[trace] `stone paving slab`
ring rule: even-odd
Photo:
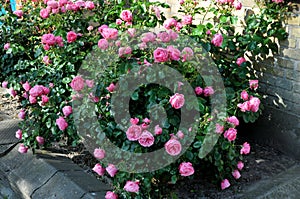
[[[1,145],[5,144],[9,144],[18,142],[19,141],[15,136],[15,132],[19,129],[18,126],[18,122],[19,124],[20,120],[14,120],[10,119],[8,120],[0,121],[0,143]]]

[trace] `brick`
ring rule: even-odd
[[[293,91],[296,93],[300,93],[300,83],[298,82],[299,83],[294,82],[293,87]]]
[[[296,70],[299,71],[300,71],[300,62],[298,62]]]
[[[287,39],[283,41],[280,42],[280,45],[285,47],[292,48],[296,48],[296,40],[294,39],[289,39],[291,38]]]
[[[280,58],[277,58],[277,62],[279,66],[280,67],[292,69],[294,69],[295,61],[293,61],[282,58],[278,57]]]
[[[290,25],[300,25],[300,17],[298,16],[293,16],[288,18],[288,22],[286,22]]]
[[[290,91],[292,90],[293,86],[293,82],[286,79],[281,78],[277,78],[276,83],[275,81],[275,86],[276,86],[283,89]]]
[[[291,26],[291,35],[292,37],[296,37],[300,38],[300,27],[296,26],[298,27],[294,26]]]
[[[293,70],[291,70],[287,69],[286,72],[286,78],[292,80],[297,80],[297,75],[299,80],[299,73],[298,73]]]
[[[285,57],[291,58],[296,60],[300,60],[300,55],[299,57],[300,53],[300,49],[283,49],[281,54]]]
[[[272,75],[279,77],[284,77],[285,75],[285,69],[281,68],[271,68],[266,71]]]

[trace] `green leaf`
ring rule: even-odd
[[[193,145],[194,148],[200,148],[202,146],[202,142],[200,141],[196,141]]]
[[[177,176],[175,175],[174,174],[171,178],[171,182],[172,184],[176,184],[177,180]]]

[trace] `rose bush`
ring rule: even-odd
[[[24,2],[22,9],[2,16],[0,52],[2,56],[0,64],[2,86],[9,89],[12,97],[18,97],[22,106],[19,116],[23,120],[15,136],[23,142],[19,149],[20,153],[26,153],[29,147],[33,149],[50,146],[53,142],[65,140],[66,144],[76,145],[80,138],[76,124],[90,117],[97,117],[97,123],[86,123],[82,126],[96,142],[93,149],[93,154],[99,161],[93,169],[99,176],[107,175],[115,189],[106,193],[106,198],[159,198],[166,194],[166,185],[173,184],[184,178],[193,178],[195,173],[205,171],[208,167],[223,190],[240,179],[244,165],[242,156],[250,153],[251,147],[248,142],[240,143],[236,142],[238,135],[237,127],[242,119],[246,122],[255,122],[262,112],[261,97],[257,91],[259,84],[252,65],[258,55],[262,57],[279,52],[276,40],[286,39],[287,34],[282,23],[286,15],[287,5],[284,1],[268,1],[259,3],[260,13],[247,16],[242,33],[234,30],[238,20],[233,11],[242,9],[242,4],[237,1],[213,1],[206,7],[199,2],[191,0],[180,0],[182,17],[176,16],[166,20],[159,7],[164,4],[129,1],[97,1],[46,0]],[[119,154],[105,149],[107,145],[105,137],[122,150],[132,153],[148,153],[163,149],[168,157],[177,157],[173,162],[157,170],[143,173],[131,173],[123,170],[122,161],[118,164],[103,162],[112,154],[117,160]],[[122,128],[113,117],[119,114],[113,111],[113,98],[120,89],[126,90],[126,85],[118,84],[120,79],[129,74],[136,74],[138,79],[165,79],[168,71],[164,70],[163,65],[176,70],[184,77],[186,82],[178,81],[169,83],[169,88],[156,84],[142,84],[132,93],[123,93],[130,97],[129,108],[130,118],[124,122],[126,128]],[[202,57],[209,56],[221,75],[226,93],[227,109],[217,113],[211,108],[213,98],[222,92],[214,83],[214,77],[208,83],[197,68]],[[189,114],[188,110],[195,110],[201,114],[192,118],[196,125],[180,129],[180,124]],[[160,105],[164,110],[167,117],[162,119],[152,110],[155,105]],[[189,37],[203,47],[188,46],[184,35]],[[153,32],[143,28],[156,26],[162,24],[165,30]],[[190,96],[184,94],[188,89],[190,83],[196,102],[191,102]],[[215,141],[213,148],[206,147],[208,137]],[[134,169],[137,164],[154,164],[153,159],[131,165]],[[150,71],[157,66],[162,67],[157,76]],[[105,58],[95,59],[97,53],[106,53]],[[196,134],[193,140],[189,140],[192,133]],[[118,107],[129,105],[119,102]],[[121,156],[124,162],[128,157]],[[183,148],[190,142],[188,149]],[[78,103],[82,105],[74,109]]]

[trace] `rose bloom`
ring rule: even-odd
[[[194,174],[194,169],[192,165],[192,163],[188,162],[182,162],[179,166],[179,172],[181,175],[182,176],[189,176]]]
[[[64,106],[62,109],[63,113],[65,117],[69,116],[72,112],[72,107],[70,106]]]
[[[94,80],[86,80],[85,82],[88,87],[91,88],[94,86]]]
[[[116,19],[116,23],[117,25],[121,25],[123,21],[120,19]]]
[[[129,37],[134,37],[136,33],[136,29],[134,28],[129,28],[127,31],[127,33],[131,36]]]
[[[199,86],[195,88],[195,92],[197,95],[201,95],[203,91],[203,89]]]
[[[154,53],[154,58],[155,62],[165,62],[169,60],[168,50],[160,47],[158,47],[155,51],[154,49],[153,55]]]
[[[244,163],[241,161],[240,160],[237,164],[237,168],[240,170],[242,170],[244,166]]]
[[[157,34],[158,38],[163,42],[166,43],[170,42],[171,39],[169,34],[166,32],[161,32]]]
[[[241,10],[242,6],[242,3],[238,1],[234,1],[233,4],[233,5],[236,9],[237,10]]]
[[[76,76],[76,78],[75,76],[70,84],[70,86],[71,86],[73,90],[77,91],[81,91],[84,87],[84,79],[80,76]]]
[[[48,44],[46,45],[52,46],[56,44],[55,36],[53,34],[49,33],[50,34],[44,34],[41,39],[43,44]]]
[[[109,92],[113,92],[114,91],[116,86],[114,85],[116,84],[112,83],[107,87],[106,88]]]
[[[257,112],[259,109],[260,103],[260,99],[256,97],[251,97],[249,101],[250,111],[255,112]]]
[[[28,147],[23,144],[20,144],[19,149],[18,147],[18,152],[23,153],[27,153],[28,149]]]
[[[21,119],[25,119],[26,114],[24,110],[23,111],[22,109],[18,115],[19,118]]]
[[[228,179],[224,179],[221,183],[221,189],[223,190],[229,187],[230,187],[230,181],[229,183]]]
[[[29,100],[30,104],[34,104],[38,102],[37,101],[36,97],[34,97],[30,95],[29,98]]]
[[[218,47],[220,47],[221,46],[223,41],[223,37],[222,34],[218,33],[216,34],[215,34],[211,42],[212,42],[212,44]]]
[[[118,30],[113,28],[104,28],[101,33],[101,34],[103,37],[104,38],[108,40],[113,40],[117,39],[118,35]]]
[[[165,144],[165,149],[168,154],[172,156],[175,156],[180,154],[182,148],[181,143],[177,140],[173,138],[172,138],[167,142]]]
[[[152,42],[156,40],[156,35],[154,33],[150,32],[146,33],[144,33],[142,38],[141,41],[145,43],[150,42]]]
[[[130,122],[132,125],[137,125],[139,121],[139,119],[137,118],[132,118],[131,117]]]
[[[276,3],[276,4],[284,2],[284,0],[273,0],[271,1]]]
[[[44,87],[40,85],[36,85],[29,90],[29,94],[33,97],[37,97],[42,95],[44,93],[43,88]]]
[[[44,56],[43,58],[43,62],[47,65],[48,65],[52,62],[51,61],[48,56]]]
[[[177,33],[171,29],[169,30],[167,30],[167,31],[170,36],[171,40],[175,41],[179,36],[178,33]]]
[[[100,160],[104,158],[106,153],[105,154],[105,150],[99,148],[95,148],[97,149],[94,149],[93,156],[94,154],[94,157]]]
[[[229,128],[229,129],[225,131],[224,136],[224,137],[228,139],[228,141],[234,141],[236,139],[237,131],[237,130],[233,128]]]
[[[182,61],[185,62],[187,60],[191,60],[193,58],[194,54],[193,50],[189,47],[185,47],[182,51],[181,53],[182,57]]]
[[[219,134],[222,134],[224,130],[224,126],[221,125],[217,123],[216,125],[216,129],[215,132]]]
[[[176,25],[175,29],[177,29],[175,30],[179,32],[182,28],[183,27],[182,23],[178,22]]]
[[[86,1],[85,4],[85,8],[90,9],[88,10],[93,10],[95,7],[94,2],[90,1]]]
[[[64,131],[68,126],[68,124],[64,118],[60,116],[57,120],[56,118],[56,123],[61,131]]]
[[[210,86],[206,87],[205,87],[203,91],[205,97],[206,97],[210,96],[214,94],[214,89]]]
[[[151,120],[147,118],[144,118],[143,121],[145,123],[151,123]]]
[[[139,139],[142,133],[142,127],[141,127],[137,125],[133,125],[131,126],[130,126],[126,132],[126,137],[127,135],[128,140],[133,141],[135,141]]]
[[[118,54],[120,58],[121,57],[124,55],[128,55],[132,53],[132,51],[131,47],[127,46],[129,47],[123,47],[119,48],[118,52],[119,51],[118,53],[120,54]]]
[[[154,139],[153,135],[149,132],[150,131],[144,130],[138,140],[139,144],[144,147],[149,147],[153,145],[154,143]]]
[[[180,22],[184,25],[187,25],[192,24],[192,15],[186,15],[182,17],[182,21]]]
[[[75,32],[71,31],[67,33],[67,39],[68,43],[72,43],[72,42],[76,41],[77,37],[77,34]]]
[[[109,191],[107,191],[105,197],[105,199],[118,199],[118,195],[113,192]]]
[[[239,121],[236,116],[233,116],[229,117],[225,120],[228,122],[234,125],[234,126],[238,126],[239,125]]]
[[[251,109],[249,102],[250,101],[247,101],[245,102],[241,104],[242,103],[237,104],[237,105],[241,110],[243,112],[250,111],[250,107]]]
[[[109,164],[107,168],[106,169],[106,170],[111,177],[114,177],[118,171],[118,170],[115,165],[111,164]]]
[[[248,94],[246,90],[243,90],[241,93],[241,99],[246,100],[248,100],[249,95]]]
[[[157,126],[156,124],[155,129],[154,131],[155,135],[159,135],[162,134],[162,129],[158,124]]]
[[[258,80],[249,80],[249,84],[250,88],[256,90],[258,87]]]
[[[39,145],[43,145],[45,141],[45,139],[41,136],[37,136],[36,138],[36,142],[37,141]]]
[[[19,16],[19,18],[23,16],[23,11],[21,10],[17,10],[12,13],[15,14],[18,18]]]
[[[100,39],[98,42],[98,47],[103,50],[106,50],[109,46],[109,44],[107,40],[105,39]]]
[[[12,87],[10,90],[9,88],[9,92],[12,97],[16,97],[17,93]]]
[[[68,2],[68,0],[59,0],[59,7],[61,7],[67,4]]]
[[[175,61],[179,61],[181,56],[181,54],[180,50],[177,49],[172,46],[168,46],[167,48],[169,55],[170,59]]]
[[[46,104],[49,100],[49,99],[46,95],[42,95],[41,98],[42,100],[42,104]]]
[[[240,66],[242,65],[240,64],[242,64],[247,61],[246,60],[244,57],[239,57],[236,62],[237,65]]]
[[[63,39],[61,36],[56,36],[55,39],[56,44],[60,47],[63,47],[64,46]]]
[[[7,81],[3,81],[1,85],[3,88],[7,88],[8,84],[8,82]]]
[[[18,129],[15,133],[15,137],[18,139],[22,139],[22,130]]]
[[[176,93],[176,94],[170,97],[169,101],[173,108],[178,109],[180,109],[182,106],[183,108],[183,106],[185,102],[184,95],[182,94]]]
[[[172,27],[176,27],[177,23],[177,21],[173,18],[172,18],[165,20],[165,22],[163,24],[163,26],[167,29],[171,29]]]
[[[139,181],[134,181],[136,182],[131,181],[127,181],[124,187],[124,190],[128,192],[132,192],[135,193],[139,192]]]
[[[235,179],[239,179],[241,176],[240,172],[238,170],[234,170],[232,173],[232,174]]]
[[[59,5],[57,1],[53,0],[51,0],[47,2],[47,4],[50,8],[54,9],[57,9]]]
[[[101,164],[97,163],[93,168],[92,170],[98,174],[98,175],[103,176],[105,172],[105,168],[102,167]]]
[[[104,24],[105,25],[101,25],[98,29],[98,32],[102,33],[105,28],[108,28],[108,26]]]
[[[132,12],[128,10],[123,10],[120,15],[120,17],[123,21],[127,21],[128,22],[132,21]]]
[[[10,47],[10,43],[6,43],[4,46],[4,50],[8,50]]]
[[[240,154],[245,154],[245,155],[250,153],[250,147],[249,143],[245,142],[242,147],[240,151]]]
[[[184,134],[180,129],[176,134],[177,137],[181,139],[185,138],[184,137]]]

